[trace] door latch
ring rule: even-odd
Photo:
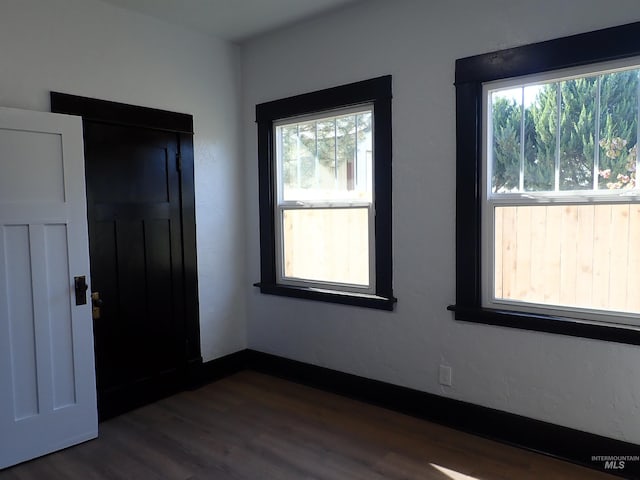
[[[97,320],[100,319],[101,313],[100,307],[103,305],[103,301],[100,298],[100,293],[98,292],[93,292],[91,293],[92,305],[92,316],[93,320]]]

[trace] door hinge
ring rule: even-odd
[[[182,158],[180,153],[176,153],[176,167],[177,171],[181,171],[182,169]]]

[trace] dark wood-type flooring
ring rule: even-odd
[[[614,477],[541,455],[514,448],[370,405],[251,371],[244,371],[193,391],[181,393],[100,424],[100,435],[98,439],[0,472],[0,480],[29,479],[142,479],[198,480],[203,479],[360,479],[499,480],[610,479]]]

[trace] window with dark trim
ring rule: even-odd
[[[391,164],[391,75],[273,101],[257,105],[260,220],[261,281],[255,285],[264,293],[390,310],[396,301],[392,289],[391,195],[392,191]]]
[[[640,331],[637,312],[631,312],[625,319],[619,308],[572,308],[572,301],[551,300],[553,308],[546,309],[545,298],[529,309],[525,293],[512,302],[509,292],[494,293],[501,286],[491,272],[497,267],[493,260],[501,254],[495,228],[504,226],[493,213],[510,214],[521,208],[523,217],[545,210],[548,216],[564,215],[577,217],[585,204],[614,210],[625,204],[637,211],[635,175],[637,168],[637,122],[639,95],[628,94],[629,122],[625,128],[628,140],[610,119],[623,109],[604,93],[612,91],[608,84],[624,79],[637,84],[640,61],[640,22],[456,60],[456,179],[456,304],[449,307],[460,320],[640,345]],[[545,96],[553,139],[542,142],[531,125],[537,114],[533,99],[536,94]],[[590,161],[581,163],[559,146],[565,136],[573,135],[576,142],[590,143]],[[511,172],[505,172],[498,156],[509,153],[501,150],[509,138],[514,140]],[[626,219],[636,225],[618,226],[628,232],[637,227],[637,219]],[[577,139],[576,134],[592,129],[591,138]],[[517,221],[508,230],[523,233]],[[573,123],[568,118],[572,107],[577,108]],[[627,275],[640,276],[640,271],[630,269]],[[595,125],[588,128],[577,124],[592,121]],[[612,228],[608,236],[615,237],[617,229]],[[492,109],[500,109],[501,121]],[[537,143],[550,151],[544,154]],[[590,229],[596,238],[598,227]],[[607,109],[614,112],[607,118]]]

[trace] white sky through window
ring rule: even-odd
[[[524,106],[527,108],[534,104],[540,90],[542,89],[543,85],[531,85],[524,87],[519,87],[496,91],[492,92],[492,96],[496,98],[504,98],[513,100],[518,104],[522,104],[523,89],[524,91]]]

